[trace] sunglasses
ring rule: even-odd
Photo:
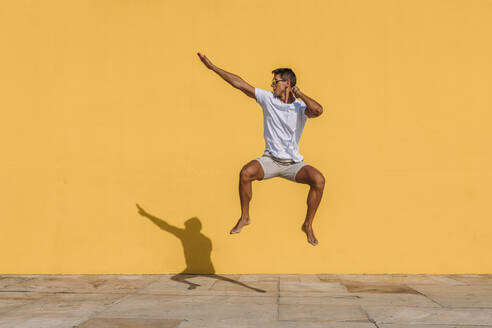
[[[276,80],[275,78],[273,79],[272,80],[272,84],[275,85],[279,82],[288,81],[286,80]]]

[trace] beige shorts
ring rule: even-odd
[[[284,163],[277,160],[273,157],[266,153],[260,157],[255,159],[261,164],[264,174],[263,180],[264,180],[278,176],[295,182],[295,177],[300,169],[308,164],[303,161],[295,163]]]

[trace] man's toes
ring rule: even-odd
[[[309,242],[313,245],[316,246],[318,243],[317,239],[313,237]]]
[[[239,227],[237,226],[233,228],[230,232],[230,234],[236,234],[240,232],[242,228],[243,227]]]

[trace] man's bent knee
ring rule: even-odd
[[[325,184],[325,179],[322,175],[318,175],[313,179],[313,184],[312,182],[311,186],[318,189],[323,189]]]
[[[258,161],[254,160],[243,166],[243,167],[240,172],[240,177],[241,181],[246,182],[252,181],[255,180],[260,180],[263,178],[264,174],[261,165]]]

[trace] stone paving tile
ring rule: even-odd
[[[279,321],[285,320],[294,321],[365,321],[369,322],[368,317],[359,305],[344,305],[322,304],[279,304]]]
[[[354,293],[347,295],[312,296],[309,297],[287,296],[280,295],[279,300],[279,304],[337,304],[369,306],[372,305],[376,306],[379,305],[402,306],[419,307],[441,307],[440,305],[422,295],[404,294],[374,294]]]
[[[285,293],[294,293],[292,292],[307,293],[311,292],[320,293],[348,293],[346,287],[341,284],[337,282],[333,283],[311,282],[280,281],[280,287],[279,289],[282,296]]]
[[[172,303],[176,304],[181,303],[203,303],[226,304],[238,304],[242,303],[261,304],[277,304],[277,296],[242,296],[220,295],[171,295],[159,294],[161,295],[151,295],[158,298],[159,302],[164,303]],[[145,296],[149,296],[149,294],[134,294],[134,296],[138,295],[143,297]]]
[[[39,293],[35,292],[20,292],[4,291],[0,290],[0,300],[36,300],[46,296],[52,295],[54,293],[49,293],[43,292]]]
[[[104,294],[52,294],[44,297],[38,300],[16,308],[8,312],[9,315],[26,314],[55,314],[90,315],[94,314],[98,311],[100,311],[117,300],[125,296],[121,294],[108,293]]]
[[[321,281],[326,281],[326,282],[343,280],[352,281],[366,282],[375,283],[383,282],[385,283],[389,283],[393,282],[400,283],[399,279],[404,278],[408,276],[403,276],[383,274],[347,274],[339,275],[341,274],[333,275],[323,275],[319,274],[318,276]]]
[[[433,308],[411,307],[377,306],[364,306],[364,309],[373,320],[379,325],[385,323],[412,324],[429,324],[452,325],[489,325],[492,321],[492,309],[467,309]]]
[[[292,275],[286,274],[284,275],[279,275],[279,281],[284,282],[300,282],[299,275]]]
[[[238,280],[245,283],[248,282],[278,282],[279,280],[279,275],[261,274],[256,274],[254,275],[241,275]]]
[[[386,274],[349,274],[345,275],[318,275],[321,281],[332,282],[343,280],[348,281],[354,281],[372,283],[397,284],[434,285],[438,284],[453,285],[464,285],[464,283],[446,276],[440,275],[428,275],[424,274],[412,275]]]
[[[3,290],[14,289],[18,289],[21,284],[27,281],[36,278],[32,276],[23,276],[25,275],[19,276],[5,275],[1,275],[0,278],[0,289]]]
[[[337,274],[317,274],[318,278],[321,279],[341,279],[339,278],[343,275]]]
[[[399,283],[391,277],[382,275],[377,276],[371,275],[372,276],[365,275],[363,278],[358,275],[350,275],[349,278],[340,277],[338,278],[329,278],[323,277],[319,280],[324,283],[339,283],[346,287],[349,293],[404,293],[417,294],[416,291],[403,284]]]
[[[177,281],[170,279],[174,276],[166,276],[161,278],[157,279],[146,286],[138,290],[137,293],[142,294],[172,294],[195,295],[201,295],[203,291],[207,292],[210,288],[217,280],[212,278],[206,277],[197,276],[189,277],[179,277],[180,281]]]
[[[33,328],[61,328],[72,327],[94,315],[115,300],[126,295],[121,294],[38,294],[44,297],[37,299],[33,299],[28,303],[1,314],[0,323],[0,328],[13,328],[11,327],[22,328],[26,327]]]
[[[360,297],[355,295],[339,295],[317,296],[308,297],[302,296],[285,296],[281,295],[278,300],[278,304],[314,304],[337,305],[353,305],[358,306],[360,303]]]
[[[426,277],[422,276],[418,278],[414,276],[412,280],[407,277],[388,275],[347,275],[347,277],[331,278],[323,277],[319,278],[321,282],[330,283],[340,283],[344,285],[350,293],[379,293],[414,294],[419,294],[419,292],[411,286],[436,286],[441,289],[443,285],[448,286],[448,285],[457,286],[464,285],[464,283],[445,277],[440,276]],[[415,282],[417,284],[410,284],[411,281]]]
[[[7,315],[3,315],[0,319],[0,328],[69,328],[76,327],[80,323],[88,319],[88,317],[80,315],[74,316],[67,315],[63,314],[21,314],[13,315],[9,314]]]
[[[143,287],[156,278],[143,276],[132,279],[126,276],[110,275],[42,275],[25,279],[16,284],[10,284],[2,288],[4,291],[17,290],[39,292],[92,292],[127,293]]]
[[[425,324],[410,325],[408,324],[381,324],[380,323],[379,328],[487,328],[492,327],[492,326],[476,325],[437,325],[429,324],[431,325]]]
[[[4,313],[16,308],[24,305],[29,304],[49,294],[43,293],[18,292],[17,292],[0,292],[0,314]]]
[[[264,293],[252,291],[230,291],[200,290],[174,290],[176,291],[168,290],[169,291],[161,290],[147,290],[143,291],[138,291],[133,294],[138,295],[159,295],[180,296],[178,295],[185,296],[227,296],[250,297],[254,296],[263,297],[275,297],[279,294],[276,292],[270,292],[268,291]]]
[[[33,300],[0,300],[0,315],[3,313],[8,312],[18,307],[34,302]]]
[[[441,306],[425,296],[420,294],[387,294],[383,293],[379,294],[359,293],[354,294],[355,295],[359,296],[359,303],[363,308],[366,306],[382,306],[386,305],[393,306],[423,307],[432,308],[437,308],[441,307]]]
[[[299,275],[299,281],[303,283],[320,283],[320,279],[319,279],[318,275],[314,274],[302,274],[304,275]]]
[[[347,289],[350,293],[359,293],[394,294],[418,294],[418,292],[411,288],[406,285],[400,284],[394,284],[386,283],[388,284],[380,283],[373,283],[352,281],[342,280],[342,283]]]
[[[456,280],[468,285],[492,285],[492,275],[488,274],[455,274],[453,275],[445,275],[445,276],[454,280]]]
[[[424,285],[408,285],[412,288],[422,293],[427,294],[432,294],[455,295],[471,295],[476,296],[480,295],[487,296],[492,296],[492,285],[477,285],[455,286],[447,288],[443,288],[442,286],[434,285],[422,286]]]
[[[286,291],[288,292],[281,292],[278,297],[307,297],[305,298],[313,297],[334,296],[338,296],[340,297],[350,295],[355,295],[347,292],[343,293],[343,292],[338,293],[334,292],[292,292]]]
[[[219,281],[214,282],[216,283],[209,289],[216,291],[234,291],[241,292],[249,294],[266,294],[267,293],[272,294],[276,294],[278,290],[278,282],[276,281],[249,282],[246,284],[241,284],[233,283],[226,281]]]
[[[432,300],[444,307],[455,308],[492,308],[492,296],[471,296],[449,295],[435,295],[431,294],[426,296]]]
[[[192,302],[184,303],[177,303],[166,299],[162,300],[161,295],[142,295],[134,294],[126,297],[122,300],[108,307],[96,316],[99,317],[123,317],[146,318],[178,319],[182,320],[187,319],[219,320],[226,319],[248,319],[253,318],[257,320],[270,321],[275,319],[277,312],[277,304],[235,303],[209,303],[211,302],[199,303]]]
[[[401,283],[407,284],[422,285],[461,285],[462,283],[456,280],[454,280],[445,276],[432,275],[426,274],[422,274],[418,275],[403,275],[393,276],[392,279]]]
[[[377,328],[375,325],[369,322],[312,322],[302,321],[298,322],[292,321],[266,321],[266,322],[255,320],[254,321],[234,320],[208,321],[210,320],[191,320],[187,321],[183,321],[177,328]]]
[[[492,297],[492,286],[480,285],[454,286],[451,288],[443,288],[439,286],[430,286],[432,285],[425,286],[413,285],[409,285],[410,287],[423,294],[428,295],[454,296],[485,296]]]
[[[265,281],[249,281],[243,282],[239,276],[228,276],[222,275],[217,277],[201,276],[196,276],[187,278],[183,282],[171,280],[171,277],[164,277],[153,282],[141,289],[137,291],[137,294],[159,294],[182,295],[194,295],[198,296],[213,295],[242,295],[249,296],[254,295],[269,296],[276,295],[278,287],[276,279],[269,278]],[[190,284],[194,285],[192,289]],[[222,280],[227,278],[227,281]]]
[[[470,308],[474,307],[481,308],[492,308],[492,286],[486,285],[478,285],[456,286],[452,288],[442,288],[438,286],[415,286],[412,287],[444,307]]]
[[[442,284],[451,285],[458,285],[456,286],[462,285],[466,285],[466,283],[460,281],[443,275],[431,275],[433,276],[429,276],[429,278],[444,283]]]
[[[145,328],[176,328],[182,320],[155,319],[146,319],[124,318],[93,318],[88,320],[77,326],[79,328]]]

